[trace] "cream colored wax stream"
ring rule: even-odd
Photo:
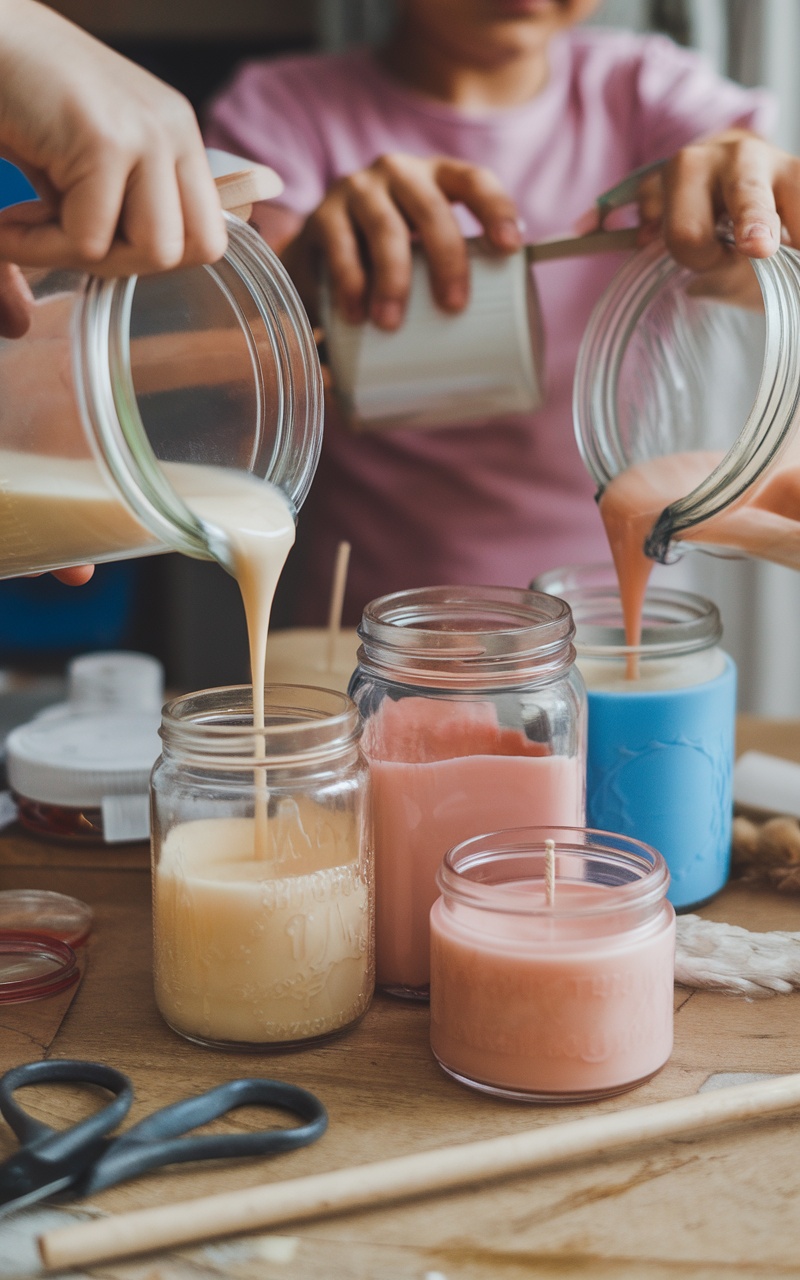
[[[200,1040],[245,1045],[301,1040],[325,1035],[351,1023],[367,1008],[371,991],[364,978],[369,956],[370,914],[367,885],[361,869],[359,815],[335,811],[308,798],[268,797],[265,768],[254,768],[254,819],[228,816],[184,822],[170,829],[160,849],[154,885],[155,938],[154,975],[158,1005],[165,1019],[181,1033]],[[180,491],[190,509],[221,534],[244,601],[250,646],[256,755],[263,755],[265,658],[271,607],[279,576],[294,540],[294,517],[278,489],[240,473],[226,472],[210,477],[206,468],[197,468],[194,477],[183,476]]]

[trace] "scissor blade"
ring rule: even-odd
[[[44,1185],[40,1186],[0,1203],[0,1220],[31,1205],[53,1197],[73,1184],[74,1178],[67,1176]]]
[[[63,1161],[60,1166],[44,1161],[28,1150],[20,1150],[0,1166],[0,1216],[53,1195],[75,1183],[76,1174],[72,1169],[65,1170]]]

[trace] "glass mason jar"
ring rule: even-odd
[[[708,523],[759,493],[759,504],[779,516],[796,514],[800,497],[800,441],[796,440],[800,409],[800,252],[784,247],[769,259],[740,261],[738,295],[725,298],[704,295],[704,279],[679,265],[657,244],[635,255],[624,265],[596,306],[583,339],[576,368],[573,405],[577,439],[585,463],[601,494],[615,477],[635,464],[642,464],[663,495],[644,549],[659,562],[674,557],[676,540],[691,539],[709,548],[731,546],[800,568],[800,520],[786,520],[776,533],[762,520],[763,533]],[[654,461],[665,455],[681,455],[680,473],[662,486],[663,472]],[[765,482],[780,479],[764,503]],[[787,482],[792,486],[792,501],[787,500]]]
[[[246,686],[209,690],[178,698],[165,706],[161,731],[163,746],[151,782],[155,993],[160,1013],[174,1030],[196,1043],[239,1049],[277,1048],[315,1043],[354,1024],[368,1008],[374,985],[373,922],[373,856],[368,804],[369,773],[359,747],[360,719],[351,701],[341,693],[301,686],[267,686],[264,731],[252,728],[252,690]]]
[[[617,1094],[647,1080],[665,1064],[672,1050],[675,935],[675,912],[665,898],[669,876],[662,856],[644,843],[606,832],[555,827],[500,831],[465,842],[448,852],[437,878],[441,894],[431,910],[431,1047],[442,1068],[458,1080],[485,1092],[521,1100],[560,1102],[588,1100]],[[546,841],[552,841],[549,869]]]
[[[721,648],[722,626],[718,608],[706,598],[682,591],[651,587],[645,597],[641,643],[626,646],[621,602],[612,566],[586,565],[553,570],[536,578],[536,586],[568,600],[575,620],[577,663],[588,690],[587,824],[643,840],[663,854],[670,872],[669,898],[679,911],[694,908],[718,893],[728,880],[731,857],[736,698],[736,666]]]
[[[295,511],[303,503],[316,468],[322,433],[322,384],[314,338],[299,298],[284,268],[251,227],[229,215],[227,253],[218,263],[150,276],[103,280],[79,272],[37,270],[26,272],[35,300],[30,328],[22,338],[0,342],[0,577],[174,549],[199,558],[217,558],[229,568],[225,544],[192,508],[192,498],[214,473],[219,483],[267,481],[281,489]]]
[[[513,588],[431,587],[395,593],[372,602],[364,612],[359,631],[362,643],[350,692],[365,722],[363,746],[371,771],[376,858],[376,942],[378,983],[392,994],[425,1000],[429,986],[429,911],[437,894],[435,876],[444,854],[457,842],[501,827],[547,823],[572,825],[583,822],[585,789],[585,689],[574,665],[574,626],[568,605],[551,597]]]

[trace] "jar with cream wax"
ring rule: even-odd
[[[463,1083],[492,1094],[523,1100],[559,1102],[582,1101],[618,1094],[647,1080],[665,1064],[672,1050],[675,914],[666,897],[669,875],[661,854],[640,842],[606,832],[556,827],[499,831],[467,841],[449,851],[436,878],[441,892],[431,911],[431,1047],[443,1070]]]
[[[369,774],[359,747],[360,721],[354,705],[344,694],[302,686],[267,686],[263,730],[254,728],[250,687],[209,690],[179,698],[165,706],[161,731],[163,750],[152,776],[153,833],[154,975],[158,1010],[173,1029],[194,1042],[235,1049],[259,1049],[314,1043],[354,1024],[367,1009],[374,986],[373,919],[373,861],[368,802]]]
[[[359,666],[349,689],[365,721],[363,744],[371,772],[375,831],[377,982],[391,994],[426,1000],[429,988],[429,910],[437,895],[435,876],[446,851],[458,842],[504,826],[583,823],[585,793],[586,703],[583,681],[574,666],[573,621],[568,605],[550,596],[513,588],[433,587],[400,592],[378,599],[366,607],[360,628]]]

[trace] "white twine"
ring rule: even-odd
[[[765,997],[780,993],[788,993],[800,988],[800,933],[776,931],[755,933],[734,925],[706,920],[696,915],[678,916],[675,981],[684,986],[752,997]]]

